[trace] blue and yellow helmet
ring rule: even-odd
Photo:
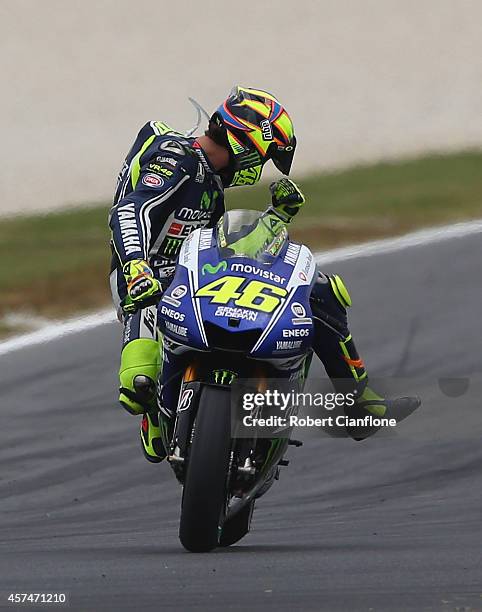
[[[264,163],[270,159],[283,174],[288,175],[291,167],[296,146],[293,124],[287,112],[273,95],[261,90],[235,86],[228,97],[212,115],[211,122],[223,130],[225,137],[225,144],[230,152],[231,164],[228,186],[252,185],[259,181]]]

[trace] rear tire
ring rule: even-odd
[[[254,500],[247,504],[235,515],[230,519],[224,523],[221,534],[219,545],[223,547],[229,546],[237,542],[249,532],[255,502]]]
[[[227,499],[227,484],[231,445],[230,390],[225,388],[206,386],[201,391],[199,406],[194,426],[194,436],[189,453],[189,459],[183,493],[179,535],[182,545],[191,552],[207,552],[218,546],[220,530],[224,517]]]

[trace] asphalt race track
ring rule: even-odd
[[[116,406],[115,391],[120,329],[112,324],[0,357],[1,409],[0,446],[0,594],[0,609],[15,609],[5,600],[10,593],[41,592],[68,593],[70,609],[83,612],[111,610],[433,610],[482,610],[482,452],[481,381],[482,339],[480,322],[482,241],[479,234],[464,238],[326,266],[344,275],[354,300],[351,316],[353,334],[373,376],[410,378],[406,391],[421,394],[425,405],[388,435],[380,435],[362,443],[306,433],[303,448],[290,450],[291,465],[283,469],[281,479],[258,504],[251,533],[236,547],[196,556],[182,550],[177,535],[181,491],[167,465],[148,465],[138,448],[137,420]],[[316,363],[312,375],[322,371]]]

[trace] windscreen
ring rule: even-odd
[[[223,252],[223,257],[248,257],[264,263],[270,263],[279,252],[287,238],[287,231],[284,223],[274,214],[245,209],[247,210],[235,210],[225,213],[219,222],[217,236],[218,246]]]

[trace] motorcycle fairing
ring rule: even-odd
[[[161,330],[169,336],[198,350],[209,350],[206,326],[214,326],[232,336],[232,350],[236,350],[238,336],[244,332],[255,330],[259,332],[249,354],[252,358],[260,359],[289,357],[307,352],[311,346],[313,331],[309,297],[315,276],[315,263],[313,255],[307,247],[287,241],[277,258],[269,266],[243,256],[223,257],[216,245],[212,229],[201,229],[193,232],[181,248],[175,275],[160,304]],[[251,295],[253,287],[258,292],[246,306],[246,295],[248,287]],[[225,288],[232,284],[236,289],[233,297]],[[178,300],[179,288],[187,287],[187,292]],[[174,322],[182,319],[181,330]],[[168,325],[162,322],[163,317],[167,319]],[[183,338],[176,331],[186,334]]]

